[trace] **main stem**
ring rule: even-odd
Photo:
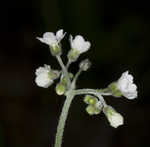
[[[68,115],[69,109],[69,108],[74,97],[74,95],[70,92],[71,93],[67,94],[67,96],[63,106],[61,114],[59,119],[59,123],[58,123],[56,136],[55,143],[55,147],[61,147],[63,134],[66,120]]]

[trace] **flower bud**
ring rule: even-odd
[[[56,89],[56,93],[59,95],[63,95],[65,93],[66,87],[64,84],[60,83],[58,85],[57,83]]]
[[[62,82],[65,86],[67,83],[66,77],[65,76],[64,78],[63,74],[61,78],[61,84]],[[73,77],[73,74],[71,73],[69,73],[69,77],[72,81]]]
[[[95,113],[95,107],[92,105],[88,105],[86,108],[86,112],[90,115],[94,115]]]
[[[84,101],[86,104],[95,105],[97,102],[98,101],[96,97],[90,95],[86,95],[84,98]]]
[[[100,114],[100,113],[102,109],[102,105],[97,104],[99,105],[94,104],[96,105],[88,105],[86,108],[86,112],[90,115],[95,115]]]
[[[123,125],[124,120],[122,116],[122,115],[117,112],[110,106],[106,106],[103,110],[103,111],[107,118],[109,122],[112,127],[116,128],[121,125]]]
[[[82,61],[79,66],[83,71],[85,71],[89,69],[91,65],[91,61],[90,63],[89,59],[86,59]]]

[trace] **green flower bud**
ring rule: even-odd
[[[56,93],[59,95],[63,95],[65,93],[66,87],[64,84],[60,83],[58,85],[57,83],[56,89]]]
[[[61,79],[61,84],[62,82],[65,86],[67,82],[66,77],[63,76]]]
[[[73,74],[71,73],[69,73],[69,76],[72,81],[73,78]]]
[[[61,79],[61,84],[62,82],[65,86],[67,83],[66,77],[64,77],[64,75]],[[69,73],[69,76],[72,81],[73,75],[72,73],[71,73]]]
[[[102,109],[102,105],[98,102],[94,105],[88,105],[86,108],[86,112],[90,115],[95,115],[100,114],[100,113]],[[97,106],[97,104],[98,104],[98,105]]]
[[[92,105],[88,105],[86,108],[86,112],[90,115],[94,115],[95,113],[95,107]]]
[[[86,104],[95,105],[97,102],[98,101],[96,97],[90,95],[86,95],[84,99],[84,101]]]
[[[95,113],[94,111],[95,115],[96,115],[101,113],[102,109],[98,108],[95,108]]]

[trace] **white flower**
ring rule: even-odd
[[[123,125],[124,121],[124,120],[121,114],[115,111],[111,106],[108,106],[104,108],[104,112],[109,122],[112,127],[116,128],[121,125]]]
[[[84,52],[88,51],[91,45],[89,41],[85,41],[83,37],[81,35],[77,35],[73,40],[73,38],[71,35],[70,38],[71,48],[78,51],[79,53],[80,54]]]
[[[127,73],[129,72],[127,71],[123,73],[117,83],[117,89],[121,91],[122,95],[129,99],[133,99],[137,97],[137,87],[133,82],[133,76]]]
[[[53,83],[53,80],[49,77],[49,73],[51,70],[50,66],[46,65],[43,67],[38,67],[40,68],[36,69],[35,75],[36,73],[36,79],[35,80],[36,84],[40,87],[47,88]]]
[[[37,68],[35,73],[36,75],[35,81],[36,83],[39,87],[47,88],[54,82],[52,81],[59,77],[60,73],[60,72],[56,70],[52,70],[49,65],[44,65],[44,67],[39,67],[38,70]]]
[[[60,44],[60,42],[64,37],[66,33],[63,33],[63,29],[59,30],[56,32],[56,36],[53,32],[47,32],[43,34],[43,38],[37,37],[37,39],[46,44],[53,47],[54,46],[58,45],[59,42]]]

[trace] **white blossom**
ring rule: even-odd
[[[129,99],[133,99],[137,97],[137,87],[133,82],[133,77],[130,73],[129,75],[127,70],[126,72],[123,73],[117,83],[117,85],[118,91],[119,89],[123,96],[124,96]]]
[[[60,73],[60,72],[56,70],[52,70],[49,65],[44,65],[44,67],[39,67],[38,70],[37,68],[35,73],[36,75],[35,81],[36,83],[39,87],[47,88],[54,82],[52,81],[59,77]]]
[[[88,51],[91,45],[89,41],[85,41],[83,37],[81,35],[77,35],[73,40],[73,38],[71,35],[70,38],[71,48],[78,51],[79,53],[80,54],[84,52]]]
[[[54,46],[59,44],[57,43],[61,43],[60,42],[64,37],[66,33],[63,33],[63,29],[59,30],[56,32],[56,36],[53,32],[48,32],[44,33],[42,39],[41,37],[37,37],[37,39],[46,44],[53,47]]]

